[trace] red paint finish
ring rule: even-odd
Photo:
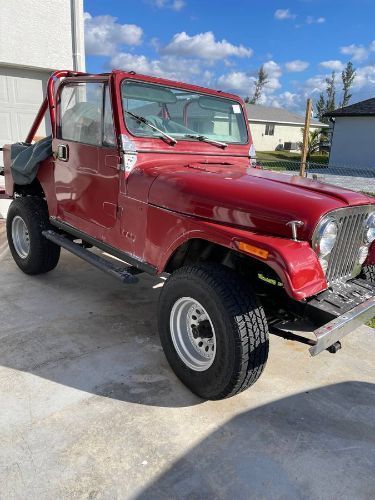
[[[117,209],[119,186],[119,175],[118,166],[120,161],[117,149],[101,147],[57,139],[53,139],[53,149],[57,150],[58,145],[63,144],[68,148],[69,156],[68,161],[55,160],[54,179],[55,190],[58,209],[57,216],[63,220],[66,216],[74,223],[75,218],[87,220],[94,224],[104,227],[113,227],[117,220]]]
[[[74,76],[83,75],[86,73],[79,72],[75,72],[68,70],[58,70],[53,73],[49,79],[47,85],[47,94],[40,108],[28,134],[25,140],[26,143],[31,143],[43,119],[48,108],[49,110],[51,127],[54,137],[56,134],[56,114],[55,91],[55,85],[58,80],[65,77],[70,76]]]
[[[49,208],[50,215],[155,267],[159,273],[165,269],[174,252],[185,242],[198,238],[238,251],[240,241],[259,247],[269,253],[266,263],[278,274],[290,296],[297,300],[302,300],[327,288],[325,277],[311,244],[312,233],[321,217],[332,210],[348,206],[374,203],[374,199],[364,195],[314,181],[250,168],[249,151],[252,141],[250,131],[248,144],[229,144],[224,150],[212,144],[180,139],[177,144],[172,145],[159,138],[135,137],[127,130],[123,116],[120,87],[123,80],[135,80],[166,85],[236,100],[243,110],[247,124],[246,110],[241,99],[234,95],[167,80],[117,71],[104,75],[82,75],[63,71],[55,73],[48,83],[48,94],[28,136],[33,136],[48,105],[52,123],[54,152],[61,143],[69,148],[69,161],[49,159],[41,164],[38,174]],[[58,86],[56,108],[54,93],[57,80],[64,76],[64,82],[93,81],[107,82],[111,92],[114,123],[118,145],[112,148],[92,146],[59,139],[59,97],[62,85]],[[122,152],[120,141],[121,133],[131,139],[137,152],[137,162],[131,173],[119,170]],[[4,150],[6,190],[9,196],[13,196],[13,184],[10,173],[9,147]],[[302,220],[305,226],[298,231],[299,241],[291,241],[291,229],[285,224],[294,219]]]
[[[160,272],[164,269],[173,252],[182,244],[187,241],[196,238],[209,241],[228,248],[238,249],[236,242],[243,241],[269,251],[269,256],[266,262],[279,276],[288,294],[298,301],[325,289],[327,285],[324,274],[315,253],[308,242],[294,242],[289,239],[272,237],[261,235],[245,230],[221,225],[180,215],[162,210],[156,207],[150,207],[148,212],[149,222],[149,227],[153,226],[159,230],[148,231],[149,239],[146,246],[145,260],[156,263],[157,267]]]
[[[150,191],[149,200],[151,204],[189,215],[276,236],[290,237],[292,231],[286,224],[291,220],[302,220],[305,224],[298,234],[300,239],[309,239],[318,221],[326,212],[360,202],[367,198],[362,195],[338,188],[328,187],[324,189],[319,183],[303,179],[301,184],[297,178],[282,174],[276,175],[270,172],[250,168],[247,161],[232,160],[223,165],[219,163],[191,162],[177,163],[168,167],[160,167],[159,174]],[[177,191],[179,196],[174,196]]]

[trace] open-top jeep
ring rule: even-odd
[[[236,96],[191,85],[120,71],[95,75],[58,71],[49,79],[46,96],[25,143],[4,146],[6,192],[13,200],[7,217],[7,231],[10,249],[16,263],[27,275],[51,271],[57,265],[62,247],[127,283],[135,283],[140,272],[167,276],[159,301],[158,323],[162,346],[173,370],[190,389],[203,398],[216,399],[232,396],[253,384],[261,374],[268,356],[269,328],[293,339],[294,330],[312,331],[305,340],[313,356],[326,349],[337,350],[340,339],[375,314],[375,198],[297,176],[274,173],[257,168],[244,102]],[[52,138],[31,144],[43,117],[49,111]],[[114,259],[92,251],[92,247],[102,250]]]

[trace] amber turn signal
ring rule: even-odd
[[[239,242],[238,247],[239,245],[239,249],[247,253],[258,257],[263,259],[267,259],[269,255],[269,251],[263,249],[253,245],[243,242]]]

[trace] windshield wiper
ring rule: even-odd
[[[172,144],[177,144],[178,141],[154,125],[148,120],[145,118],[141,116],[139,116],[127,110],[124,110],[125,113],[129,115],[133,118],[140,123],[142,123],[148,126],[152,129],[157,131],[158,132],[164,137],[168,139]]]
[[[228,144],[223,142],[217,141],[213,139],[211,139],[203,135],[195,134],[185,134],[184,137],[188,138],[192,138],[202,142],[205,142],[210,143],[219,147],[224,148],[228,146]]]

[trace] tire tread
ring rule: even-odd
[[[375,265],[370,265],[372,266],[367,266],[363,268],[363,276],[364,278],[372,283],[375,283]]]
[[[48,217],[48,210],[46,202],[41,198],[33,196],[15,198],[9,209],[7,219],[7,233],[10,250],[15,261],[22,271],[27,274],[34,275],[48,272],[55,268],[59,260],[60,254],[60,247],[44,238],[41,232],[51,228]],[[20,258],[14,248],[12,240],[12,220],[16,215],[20,215],[25,221],[29,229],[31,250],[30,251],[30,256],[25,259]]]
[[[263,309],[254,293],[249,288],[248,284],[244,282],[243,278],[232,270],[221,265],[211,264],[199,264],[180,268],[168,279],[175,281],[180,280],[191,280],[196,281],[198,285],[202,287],[202,282],[219,296],[232,322],[233,329],[238,331],[235,341],[236,350],[240,353],[240,362],[236,364],[234,372],[228,385],[212,399],[221,399],[231,397],[241,392],[256,382],[263,370],[268,356],[268,327]]]

